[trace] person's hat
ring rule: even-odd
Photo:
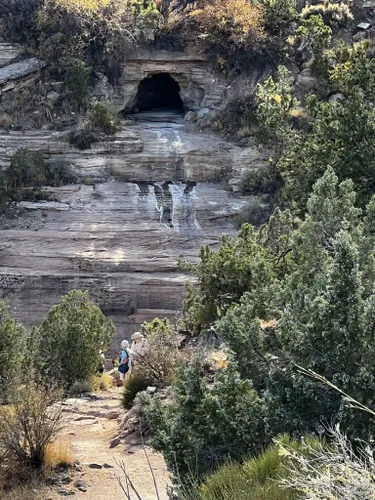
[[[132,340],[138,339],[142,338],[142,334],[140,332],[136,332],[132,335],[131,339],[132,337]]]
[[[121,343],[121,348],[124,349],[128,348],[129,346],[129,342],[127,340],[123,340]]]

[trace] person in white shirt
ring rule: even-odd
[[[144,336],[139,332],[135,332],[132,336],[131,338],[133,341],[131,347],[131,351],[135,361],[139,360],[139,358],[144,356],[148,350],[148,343]]]

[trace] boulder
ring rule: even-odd
[[[23,82],[27,83],[31,81],[30,78],[46,66],[46,63],[36,58],[31,58],[16,63],[10,64],[0,69],[0,93],[6,91],[11,90],[20,86],[19,82]]]
[[[310,69],[306,67],[297,77],[297,83],[306,91],[312,90],[316,88],[317,84],[317,79],[311,75]]]
[[[345,99],[345,96],[341,93],[337,93],[332,95],[329,97],[329,102],[336,102]]]
[[[186,113],[185,118],[184,116],[185,121],[192,122],[196,121],[197,119],[197,113],[193,111],[188,111],[190,112]]]
[[[200,120],[206,117],[210,114],[210,110],[208,108],[204,108],[200,110],[199,110],[197,114],[197,119]]]
[[[60,97],[60,95],[59,93],[55,91],[52,91],[48,93],[46,97],[47,103],[47,105],[51,108],[53,108],[57,103]]]

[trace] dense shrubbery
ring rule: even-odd
[[[191,13],[193,24],[191,28],[197,38],[196,41],[203,51],[208,53],[217,55],[219,58],[218,62],[224,67],[230,62],[234,63],[237,58],[236,64],[240,64],[242,59],[257,51],[257,46],[260,42],[262,38],[262,10],[256,5],[246,0],[214,0],[214,1],[206,3],[202,9],[196,10]]]
[[[175,331],[167,318],[162,319],[156,318],[151,322],[142,324],[142,331],[146,338],[148,343],[148,349],[145,355],[138,360],[137,367],[138,372],[146,379],[150,380],[155,386],[164,386],[169,384],[173,379],[175,372],[187,359],[187,354],[183,353],[179,350]]]
[[[307,19],[315,15],[320,15],[323,19],[325,24],[332,27],[339,26],[344,26],[354,19],[349,6],[345,3],[333,2],[325,1],[324,3],[318,4],[308,5],[303,8],[301,14],[301,19]]]
[[[358,192],[358,199],[362,205],[368,202],[373,192],[374,178],[373,166],[375,150],[375,131],[374,86],[371,76],[375,61],[367,56],[367,44],[363,43],[353,48],[343,63],[337,64],[330,73],[330,81],[332,86],[343,93],[342,99],[334,102],[320,102],[314,96],[308,100],[307,117],[311,128],[307,131],[294,131],[277,165],[286,184],[284,192],[286,199],[304,211],[306,200],[313,184],[324,172],[329,164],[341,180],[348,178],[352,179]]]
[[[233,366],[217,374],[210,388],[202,377],[202,367],[199,361],[195,360],[185,369],[181,370],[173,389],[173,401],[166,404],[156,399],[146,415],[152,429],[155,433],[154,444],[156,449],[162,451],[170,471],[183,481],[188,481],[189,475],[196,470],[200,474],[210,470],[227,459],[241,459],[244,455],[260,451],[264,445],[268,443],[266,407],[254,389],[250,381],[241,379]]]
[[[120,125],[120,121],[113,107],[109,103],[103,102],[94,102],[81,123],[76,130],[70,132],[68,137],[69,143],[79,149],[89,149],[92,143],[100,139],[100,134],[111,135],[115,134],[119,129]]]
[[[38,371],[56,382],[63,387],[68,388],[75,382],[81,380],[88,380],[96,372],[99,362],[99,345],[107,346],[114,332],[114,327],[111,321],[107,321],[97,306],[90,300],[87,292],[71,291],[61,299],[60,304],[54,306],[38,328],[33,332],[35,361]]]
[[[89,82],[90,70],[82,60],[75,59],[67,70],[65,77],[65,84],[73,102],[77,108],[85,104],[86,99],[87,100],[89,88]]]
[[[5,302],[0,301],[0,403],[9,398],[19,380],[21,373],[21,368],[24,363],[24,351],[26,340],[26,332],[22,325],[18,324],[14,319],[9,316],[8,308]]]
[[[70,394],[78,395],[91,389],[93,385],[102,388],[109,388],[113,380],[105,375],[92,382],[99,360],[99,346],[105,346],[113,332],[113,325],[105,320],[101,312],[89,299],[87,293],[73,290],[63,297],[60,304],[54,307],[39,327],[33,329],[28,335],[24,328],[9,317],[5,303],[0,303],[0,487],[12,488],[29,481],[31,477],[40,477],[47,466],[52,467],[61,463],[55,461],[53,444],[61,425],[62,410],[59,402],[63,395],[62,391],[70,386]],[[66,459],[67,455],[60,452],[59,459]]]
[[[133,406],[134,400],[136,396],[139,392],[146,391],[147,387],[152,385],[152,380],[147,378],[141,373],[134,372],[127,382],[126,386],[123,391],[122,404],[125,410],[129,410]]]
[[[27,148],[21,148],[11,156],[9,168],[0,172],[0,203],[4,205],[7,201],[12,200],[32,199],[45,198],[47,195],[40,192],[38,188],[49,185],[54,186],[58,186],[63,184],[76,183],[77,177],[68,170],[65,166],[59,165],[48,165],[44,160],[43,152],[37,151],[32,151]]]
[[[198,279],[198,283],[188,289],[185,319],[190,329],[198,331],[213,324],[222,341],[231,349],[235,361],[229,361],[228,376],[222,371],[212,386],[199,377],[199,370],[177,377],[174,404],[158,413],[153,421],[157,435],[156,446],[163,451],[170,468],[174,471],[170,450],[175,449],[179,466],[185,472],[187,459],[195,449],[202,450],[198,468],[200,474],[214,465],[204,461],[208,450],[214,450],[210,457],[220,457],[219,435],[223,432],[228,443],[236,442],[239,430],[229,427],[224,432],[215,417],[230,414],[229,409],[216,406],[213,415],[204,402],[207,393],[214,397],[216,383],[221,379],[221,393],[230,400],[239,419],[242,410],[235,405],[246,404],[247,416],[240,424],[242,433],[247,426],[256,425],[255,407],[262,416],[263,428],[257,427],[258,439],[254,444],[242,437],[247,453],[255,452],[259,443],[266,444],[271,437],[287,430],[297,435],[325,432],[322,422],[339,423],[348,435],[369,439],[373,431],[372,417],[344,405],[338,392],[306,377],[295,365],[300,365],[319,373],[367,406],[373,406],[374,383],[372,375],[375,365],[372,350],[374,304],[373,281],[375,272],[373,223],[375,201],[371,200],[364,211],[356,206],[352,180],[339,181],[332,168],[328,168],[322,178],[316,183],[307,203],[307,214],[303,220],[294,217],[290,211],[276,211],[268,223],[257,232],[244,225],[235,239],[225,237],[219,251],[202,248],[200,264],[188,267]],[[250,384],[252,395],[248,401],[236,402],[236,387],[246,382]],[[210,428],[203,434],[195,433],[195,425],[205,428],[199,417],[209,414]],[[176,429],[189,429],[189,442],[182,431],[176,438]],[[226,454],[235,459],[231,449],[226,449]],[[191,410],[187,416],[187,401]]]

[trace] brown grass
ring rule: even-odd
[[[67,442],[60,439],[57,439],[56,441],[48,445],[47,445],[45,453],[45,466],[48,470],[58,466],[70,466],[73,462],[73,458],[71,448]]]
[[[107,391],[114,386],[114,380],[108,373],[104,373],[100,376],[94,376],[92,382],[93,389],[96,391],[99,390],[103,391]]]

